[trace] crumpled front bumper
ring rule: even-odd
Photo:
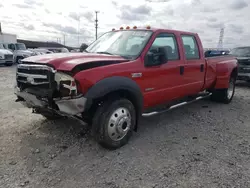
[[[87,99],[82,96],[74,98],[68,98],[58,99],[54,99],[55,104],[58,106],[59,110],[59,111],[55,109],[52,109],[48,107],[48,103],[45,101],[40,100],[34,95],[24,91],[20,91],[20,90],[16,85],[14,91],[14,92],[16,95],[24,100],[23,103],[26,106],[30,108],[40,108],[52,110],[56,111],[60,114],[71,115],[76,115],[81,113],[84,112]]]

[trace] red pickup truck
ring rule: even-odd
[[[17,67],[15,92],[17,99],[29,107],[33,108],[33,112],[38,113],[49,119],[65,116],[77,117],[90,123],[97,142],[107,148],[117,149],[127,143],[133,131],[137,129],[140,117],[154,115],[199,99],[210,96],[212,100],[224,103],[230,103],[234,95],[236,78],[238,72],[237,60],[232,56],[211,57],[205,58],[203,48],[198,34],[188,32],[172,30],[145,28],[122,29],[114,30],[106,33],[93,43],[82,53],[73,53],[51,54],[30,57],[25,59]]]

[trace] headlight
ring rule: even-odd
[[[60,93],[61,97],[72,96],[78,95],[77,94],[77,88],[75,79],[69,75],[61,72],[56,72],[55,75],[55,80],[57,83],[57,88]]]

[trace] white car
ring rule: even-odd
[[[12,66],[14,61],[14,57],[12,52],[10,50],[6,49],[5,49],[3,44],[0,44],[0,64],[3,64],[7,66]]]
[[[20,62],[21,64],[21,60],[28,57],[36,55],[37,54],[29,50],[27,50],[27,49],[25,45],[26,44],[20,43],[7,43],[9,44],[4,44],[5,46],[6,47],[13,52],[14,56],[14,62],[19,64]]]

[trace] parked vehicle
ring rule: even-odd
[[[13,64],[13,59],[14,61],[13,57],[13,53],[10,51],[4,48],[3,44],[0,43],[0,64],[3,64],[7,66],[12,66]]]
[[[249,82],[250,82],[250,46],[248,47],[240,47],[232,49],[233,50],[229,53],[237,57],[238,62],[239,66],[238,71],[238,80],[243,80]]]
[[[37,54],[33,52],[26,49],[26,47],[24,43],[6,43],[4,44],[6,49],[8,49],[12,51],[14,55],[14,62],[19,64],[20,62],[21,64],[21,60],[28,57],[36,55]]]
[[[206,51],[205,52],[205,57],[211,57],[224,55],[228,55],[229,53],[229,51],[227,50],[208,50]]]
[[[33,52],[37,55],[49,54],[53,53],[53,52],[46,49],[39,48],[36,48],[32,49],[28,49],[28,50]]]
[[[14,92],[18,97],[17,101],[21,101],[29,107],[33,108],[33,112],[40,114],[49,119],[54,119],[63,116],[76,117],[89,123],[92,127],[93,132],[98,143],[107,148],[117,149],[127,143],[133,131],[137,129],[140,116],[151,116],[200,99],[211,96],[212,100],[228,104],[233,98],[235,90],[235,81],[237,77],[237,60],[231,56],[225,56],[205,58],[202,45],[199,36],[193,33],[181,31],[160,29],[152,29],[148,27],[144,29],[137,29],[115,30],[106,33],[93,43],[82,53],[64,53],[30,57],[23,60],[17,69],[17,85]]]
[[[66,48],[56,47],[52,48],[54,47],[45,48],[43,47],[38,49],[46,49],[54,53],[65,53],[70,51]]]

